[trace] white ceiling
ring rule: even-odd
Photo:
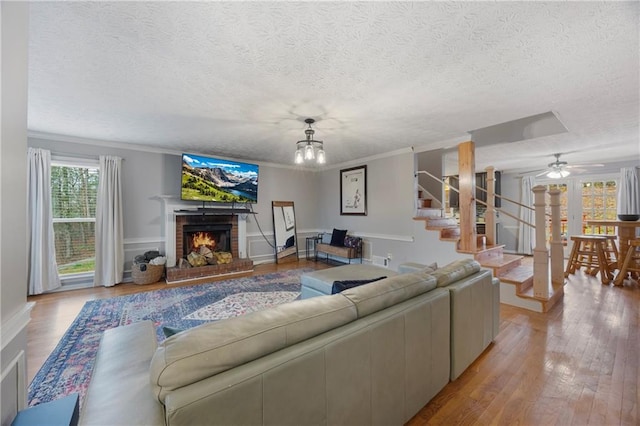
[[[476,167],[495,166],[499,171],[542,167],[554,160],[551,153],[566,152],[562,159],[571,163],[640,159],[639,2],[626,2],[297,2],[35,2],[31,4],[29,55],[29,131],[40,132],[291,165],[296,141],[304,137],[305,117],[316,118],[316,138],[324,141],[329,166],[414,146],[421,150],[448,147],[469,139],[468,131],[553,110],[570,132],[477,149]]]

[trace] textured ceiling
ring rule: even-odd
[[[448,147],[469,139],[468,131],[553,110],[570,132],[523,141],[478,148],[475,164],[509,170],[543,166],[552,161],[554,152],[567,152],[563,160],[582,163],[638,158],[640,154],[639,131],[639,2],[356,2],[35,2],[31,4],[29,55],[29,131],[154,146],[160,148],[292,165],[295,141],[304,137],[305,117],[316,118],[316,138],[324,141],[329,166],[413,146],[423,149]]]

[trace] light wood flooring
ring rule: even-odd
[[[429,424],[456,425],[488,424],[521,425],[640,425],[640,358],[640,287],[635,281],[626,281],[623,287],[603,286],[598,279],[578,272],[567,279],[564,301],[543,314],[501,304],[500,332],[495,341],[457,380],[449,384],[407,424],[412,426]],[[28,327],[28,377],[30,381],[76,316],[86,301],[164,288],[166,283],[147,285],[123,284],[110,288],[96,288],[29,297],[29,301],[37,302],[32,312],[32,320]],[[256,266],[254,275],[301,267],[326,268],[325,264],[301,260],[298,264]]]

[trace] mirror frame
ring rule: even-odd
[[[293,201],[272,201],[273,224],[275,256],[277,264],[292,262],[296,262],[299,260],[298,249],[298,239],[296,229],[295,209]],[[278,244],[279,238],[282,238],[282,233],[286,233],[284,241],[292,237],[288,233],[292,231],[294,241],[293,246],[285,247],[286,243]],[[289,212],[290,207],[290,214],[286,214]]]

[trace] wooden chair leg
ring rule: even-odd
[[[601,276],[601,280],[602,284],[608,285],[611,281],[612,277],[611,278],[609,274],[609,270],[603,243],[593,243],[597,245],[596,246],[598,262],[598,268]]]
[[[575,272],[575,263],[578,259],[577,253],[578,251],[578,245],[581,244],[577,241],[574,241],[565,272],[564,276],[567,278],[569,274],[574,274]]]
[[[626,277],[628,268],[630,263],[633,256],[634,249],[633,247],[629,247],[629,249],[626,254],[622,267],[615,279],[614,281],[614,285],[620,286],[624,283],[623,282]]]

